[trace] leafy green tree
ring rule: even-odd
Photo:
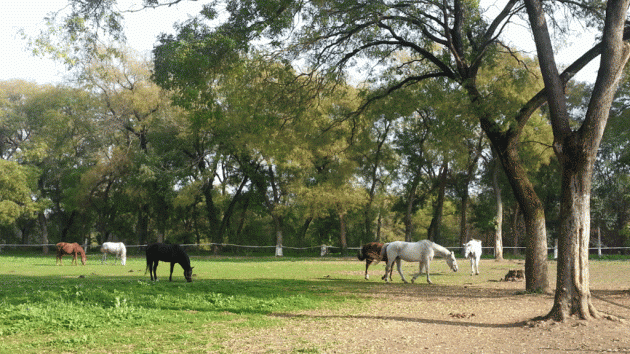
[[[24,142],[30,138],[31,132],[25,116],[23,108],[29,98],[39,92],[40,88],[37,84],[20,80],[0,82],[0,106],[1,110],[0,117],[0,158],[8,160],[17,160],[17,154]]]
[[[34,200],[33,196],[37,194],[37,181],[40,172],[36,169],[22,166],[16,162],[0,159],[0,225],[5,226],[9,226],[15,223],[21,218],[28,219],[35,219],[38,213],[45,208],[47,204],[41,200],[38,202]]]
[[[485,21],[477,4],[455,1],[449,8],[431,4],[374,2],[361,5],[328,1],[315,3],[270,3],[266,1],[247,2],[228,2],[230,17],[224,26],[217,28],[216,33],[236,33],[237,40],[261,37],[271,38],[271,44],[277,44],[281,53],[287,53],[290,58],[305,58],[313,71],[324,72],[332,76],[344,76],[344,70],[360,60],[373,60],[377,63],[367,75],[374,73],[374,84],[383,88],[373,99],[378,98],[427,79],[442,78],[462,88],[475,108],[471,110],[498,153],[525,216],[529,241],[526,262],[527,290],[548,289],[544,208],[537,196],[519,157],[517,144],[523,129],[534,110],[545,102],[544,94],[514,101],[521,105],[506,116],[497,111],[494,106],[496,99],[477,82],[480,71],[486,67],[495,65],[494,59],[500,48],[498,39],[507,22],[520,10],[516,1],[509,1],[495,18]],[[513,74],[514,85],[522,85],[532,78],[526,69]],[[390,54],[403,51],[409,53],[404,57],[398,56],[397,60],[390,60]],[[381,76],[380,72],[398,69],[398,75]],[[417,66],[421,58],[426,64]],[[290,40],[283,39],[290,32]]]

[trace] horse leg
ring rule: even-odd
[[[475,271],[475,259],[474,255],[472,255],[470,256],[471,272],[471,276],[473,276]]]
[[[371,263],[369,259],[366,259],[366,264],[365,275],[365,279],[368,280],[369,280],[369,276],[368,271],[369,266]]]
[[[411,281],[413,284],[417,278],[421,275],[422,271],[423,264],[421,260],[419,263],[419,272],[413,276],[413,279],[412,277]]]
[[[400,274],[401,278],[402,279],[404,283],[408,283],[408,282],[404,276],[401,267],[401,259],[397,257],[395,260],[395,261],[397,265],[397,269],[399,274]]]
[[[426,262],[425,266],[426,268],[427,280],[428,284],[432,284],[432,280],[431,282],[430,277],[429,270],[430,266],[430,262],[427,258],[425,261]]]
[[[157,281],[157,274],[156,272],[159,261],[157,260],[153,261],[151,261],[150,267],[149,271],[150,269],[151,280],[153,281]]]
[[[106,264],[106,256],[107,252],[103,252],[102,258],[102,262],[100,263],[105,264]]]
[[[72,263],[73,265],[77,265],[78,267],[77,257],[77,253],[75,252],[73,252],[73,259]]]
[[[386,264],[385,273],[383,277],[382,276],[382,280],[384,280],[387,282],[391,281],[391,275],[389,279],[388,278],[388,273],[390,273],[390,275],[393,270],[393,263],[395,262],[387,260],[389,261]]]
[[[479,275],[479,265],[480,257],[475,257],[475,274],[478,275]]]
[[[175,262],[171,262],[170,265],[170,272],[169,281],[172,281],[172,275],[174,268],[174,266]]]

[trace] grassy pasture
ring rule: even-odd
[[[383,265],[370,267],[371,282],[363,279],[364,263],[355,259],[315,258],[237,258],[191,257],[194,272],[193,283],[186,283],[181,267],[176,264],[172,282],[168,282],[169,264],[161,262],[158,268],[159,282],[153,283],[145,273],[145,259],[140,257],[128,258],[126,266],[107,264],[102,266],[97,254],[88,255],[88,266],[71,266],[69,258],[65,257],[64,266],[56,266],[54,256],[0,256],[0,353],[52,353],[75,352],[106,353],[231,353],[235,351],[225,344],[233,334],[242,331],[264,331],[281,329],[290,319],[289,315],[325,310],[351,313],[372,300],[375,292],[393,292],[399,287],[409,290],[430,288],[423,276],[413,285],[401,284],[398,274],[393,275],[395,284],[385,284],[380,281]],[[498,280],[511,268],[519,267],[523,262],[484,263],[481,277],[469,277],[469,262],[459,259],[460,273],[451,273],[442,259],[432,261],[432,290],[440,287],[461,288]],[[624,274],[628,269],[627,262],[594,262],[591,274],[593,282],[606,281],[615,271]],[[306,345],[302,348],[293,348],[290,352],[324,352],[325,348]],[[417,264],[406,263],[404,269],[407,276],[417,272]]]
[[[161,262],[158,268],[159,282],[153,283],[145,272],[145,258],[128,258],[126,266],[108,264],[102,265],[95,255],[89,257],[87,266],[71,266],[69,257],[65,257],[64,266],[55,266],[54,254],[49,256],[0,256],[0,353],[28,353],[61,352],[82,347],[87,352],[121,352],[144,353],[221,351],[221,333],[235,327],[265,327],[281,325],[282,320],[268,317],[273,312],[291,312],[322,307],[352,306],[363,301],[353,293],[352,284],[361,280],[346,271],[360,268],[360,263],[349,261],[260,258],[212,258],[191,257],[194,268],[194,282],[186,283],[181,267],[176,264],[172,282],[168,282],[169,264]],[[222,327],[224,331],[208,331],[209,327]]]

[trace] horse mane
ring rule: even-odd
[[[436,254],[437,255],[444,258],[444,257],[448,257],[450,256],[452,252],[446,248],[434,242],[430,241],[429,241]]]

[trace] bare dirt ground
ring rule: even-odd
[[[491,268],[505,270],[505,264],[491,260],[482,260],[480,276],[471,277],[467,274],[463,285],[440,285],[437,278],[433,278],[435,285],[427,285],[424,278],[419,278],[417,284],[401,284],[399,279],[393,284],[381,284],[380,277],[382,270],[380,266],[375,267],[370,281],[375,285],[366,296],[371,301],[364,308],[338,309],[327,309],[298,313],[277,313],[270,316],[283,319],[287,325],[265,329],[245,329],[226,339],[225,348],[232,352],[267,353],[600,353],[607,352],[630,353],[630,262],[619,262],[612,268],[605,262],[591,263],[591,290],[595,307],[603,313],[616,316],[620,321],[602,320],[585,321],[573,319],[563,323],[532,321],[535,317],[546,315],[553,305],[553,294],[523,294],[524,282],[499,282],[498,271]],[[555,265],[550,265],[550,277],[555,290]],[[469,272],[465,264],[460,264],[461,272]],[[522,262],[504,261],[514,263],[514,267],[522,266]]]

